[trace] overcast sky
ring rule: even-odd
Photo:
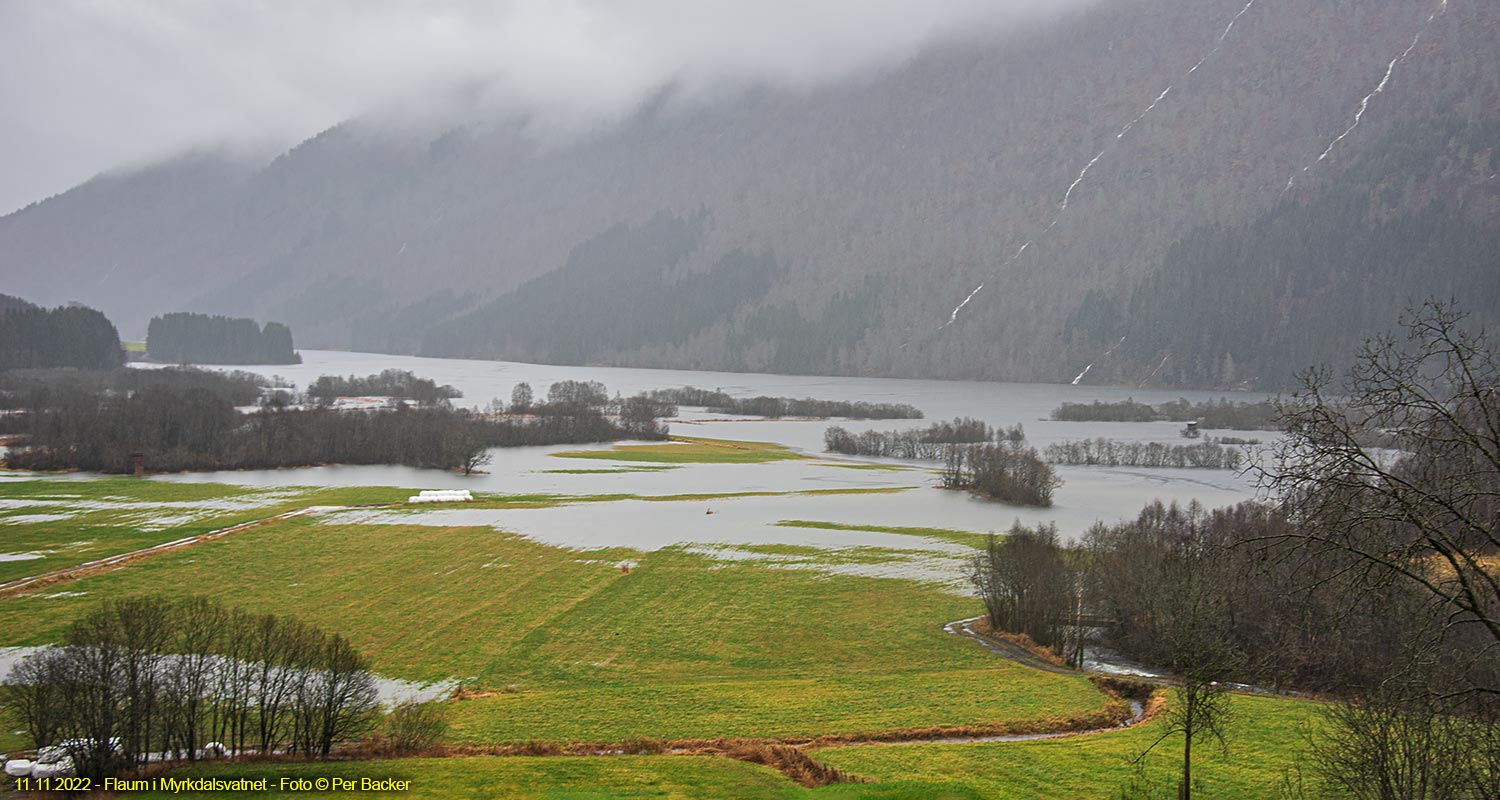
[[[282,148],[352,116],[396,108],[389,118],[426,113],[445,87],[468,86],[487,109],[524,110],[562,130],[607,120],[668,81],[698,93],[748,81],[811,86],[899,60],[936,40],[978,32],[989,33],[1091,0],[423,0],[0,0],[0,215],[66,189],[104,170],[138,165],[195,147],[229,146],[257,153]]]

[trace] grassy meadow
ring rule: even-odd
[[[783,798],[794,800],[1112,800],[1128,787],[1150,786],[1158,797],[1173,796],[1172,783],[1180,766],[1181,737],[1169,737],[1137,766],[1133,761],[1160,733],[1156,722],[1132,729],[1039,741],[881,745],[817,748],[810,755],[864,782],[836,784],[814,789],[802,788],[766,767],[711,756],[465,757],[323,764],[259,764],[204,766],[178,771],[175,776],[251,777],[277,780],[283,777],[401,778],[413,781],[409,791],[399,795],[416,799],[498,797],[549,800],[565,798],[620,798],[685,800],[689,798]],[[1202,747],[1194,761],[1194,797],[1203,800],[1239,800],[1276,797],[1278,788],[1294,773],[1305,746],[1303,733],[1319,724],[1315,704],[1278,698],[1238,697],[1226,752]]]
[[[716,463],[749,464],[788,460],[799,460],[808,458],[781,445],[767,442],[738,441],[674,436],[669,443],[646,445],[619,445],[603,450],[571,451],[555,453],[555,457],[667,464],[709,464]]]
[[[609,742],[737,737],[796,739],[956,726],[1025,729],[1101,713],[1111,701],[1082,676],[1049,674],[1018,665],[941,630],[944,623],[980,613],[978,602],[933,583],[841,573],[835,567],[880,564],[910,556],[898,548],[822,548],[805,545],[746,545],[729,548],[750,558],[716,557],[714,546],[684,545],[646,552],[622,548],[582,551],[551,547],[493,528],[374,524],[306,516],[260,526],[38,591],[0,599],[0,647],[49,643],[101,600],[138,594],[209,595],[250,609],[295,615],[350,636],[382,675],[421,681],[458,680],[465,698],[448,702],[452,744]],[[195,767],[178,775],[411,777],[409,797],[628,798],[1112,798],[1135,773],[1128,761],[1156,735],[1150,723],[1133,729],[1050,741],[834,747],[812,750],[816,759],[870,782],[805,789],[768,767],[706,756],[476,757],[320,764],[243,764]],[[6,518],[54,512],[67,518],[16,522],[0,517],[1,551],[52,550],[45,561],[0,562],[12,574],[28,574],[312,505],[368,505],[403,501],[410,490],[392,488],[259,490],[114,478],[94,481],[31,479],[0,484]],[[1311,703],[1241,697],[1228,757],[1206,752],[1198,768],[1204,798],[1259,797],[1296,758],[1300,730],[1316,717]],[[910,535],[915,551],[930,539],[977,546],[982,535],[941,528],[853,526],[787,519],[784,526]],[[645,499],[666,503],[708,496],[486,496],[468,507],[541,508],[563,503]],[[638,447],[691,450],[684,458],[777,454],[779,448],[743,451],[714,443],[688,442]],[[1148,758],[1145,777],[1166,778],[1174,749]]]
[[[411,493],[407,490],[384,487],[320,489],[302,488],[254,489],[216,484],[163,482],[125,477],[114,477],[91,480],[8,480],[0,484],[0,553],[35,554],[41,557],[0,561],[0,582],[25,577],[203,533],[313,505],[346,505],[400,502]]]

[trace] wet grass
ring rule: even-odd
[[[476,743],[520,743],[537,740],[618,742],[641,736],[657,739],[713,739],[729,733],[737,737],[810,738],[832,733],[876,736],[893,731],[951,725],[1024,727],[1043,724],[1064,708],[1080,713],[1100,709],[1106,704],[1091,684],[1083,680],[1061,679],[1003,661],[989,670],[836,675],[788,680],[720,681],[618,686],[501,694],[456,702],[450,710],[454,741]]]
[[[861,525],[809,520],[782,520],[775,524],[780,527],[786,527],[842,531],[889,533],[950,541],[968,546],[979,546],[990,534],[943,528]]]
[[[1020,800],[1041,800],[1060,797],[1103,800],[1120,796],[1121,789],[1137,777],[1131,761],[1160,735],[1160,723],[1149,723],[1136,728],[1105,734],[1034,742],[971,744],[924,744],[894,747],[831,748],[812,753],[819,761],[876,781],[934,781],[959,779],[984,796]],[[1228,754],[1211,747],[1194,748],[1194,797],[1206,800],[1272,797],[1285,772],[1295,766],[1306,742],[1300,732],[1318,723],[1318,707],[1313,703],[1266,697],[1236,697],[1233,702],[1236,717],[1228,731]],[[1157,787],[1157,796],[1175,796],[1175,777],[1181,766],[1181,736],[1168,737],[1144,762],[1144,778]]]
[[[210,483],[182,483],[118,477],[94,479],[43,479],[0,483],[0,498],[6,501],[0,509],[0,553],[38,553],[42,558],[0,562],[0,582],[26,577],[240,524],[312,505],[361,505],[403,502],[413,490],[384,487],[258,489]]]
[[[647,495],[628,493],[577,495],[544,494],[528,495],[508,495],[475,493],[473,501],[408,506],[414,510],[428,510],[434,508],[542,508],[581,503],[602,503],[624,501],[667,502],[685,502],[763,497],[880,494],[892,494],[919,488],[915,486],[897,487],[856,487],[787,491],[757,491]]]
[[[329,763],[279,763],[207,765],[172,772],[175,777],[270,778],[273,788],[281,777],[395,778],[412,780],[409,798],[612,798],[694,800],[712,798],[790,800],[975,800],[982,798],[1110,800],[1138,777],[1131,760],[1158,735],[1156,723],[1135,729],[1045,741],[845,747],[811,750],[812,757],[867,782],[838,784],[815,789],[802,788],[769,768],[712,756],[480,757]],[[1195,798],[1225,800],[1273,796],[1285,773],[1297,764],[1304,747],[1299,731],[1317,725],[1317,709],[1312,704],[1274,698],[1236,698],[1237,717],[1229,733],[1229,753],[1201,747],[1195,760]],[[1181,739],[1169,738],[1145,762],[1141,775],[1156,785],[1156,796],[1172,796]],[[139,794],[146,799],[165,795]]]
[[[808,458],[781,445],[772,443],[723,440],[689,437],[672,437],[671,443],[648,445],[620,445],[604,450],[573,451],[554,453],[557,458],[592,459],[666,464],[711,463],[749,464],[788,460],[798,460]]]
[[[977,800],[980,796],[965,787],[952,784],[838,784],[817,789],[802,788],[768,767],[712,756],[621,756],[601,757],[489,757],[430,759],[404,759],[374,762],[203,765],[171,773],[173,777],[267,778],[274,790],[282,777],[354,779],[370,777],[412,780],[409,791],[388,795],[418,800],[513,798],[517,800],[864,800]],[[168,797],[209,797],[204,794],[131,793],[142,800],[163,800]],[[350,796],[352,792],[296,792],[300,797]]]
[[[919,470],[919,467],[890,464],[866,463],[838,462],[818,462],[818,466],[856,470],[871,471],[912,471]]]
[[[640,465],[626,467],[591,469],[555,469],[541,470],[540,473],[547,474],[591,475],[598,474],[621,474],[664,471],[679,468],[671,465]]]
[[[163,591],[169,594],[212,593],[253,609],[294,614],[349,635],[384,675],[422,680],[461,678],[479,690],[516,685],[522,693],[495,701],[465,701],[465,724],[473,735],[572,740],[597,724],[679,738],[708,734],[798,733],[822,726],[892,727],[1032,718],[1044,704],[1051,715],[1097,709],[1105,699],[1081,678],[1047,675],[996,662],[990,653],[942,632],[942,623],[974,614],[974,602],[912,581],[844,576],[758,563],[726,562],[676,547],[645,554],[624,550],[578,552],[549,547],[488,528],[445,528],[391,525],[328,525],[302,517],[143,560],[124,568],[0,602],[0,645],[54,642],[67,624],[103,598]],[[987,708],[968,699],[1000,682],[1012,688],[1004,707]],[[638,562],[628,575],[616,565],[627,559]],[[606,713],[579,714],[596,701]],[[84,595],[46,597],[63,590]]]
[[[1107,701],[1081,677],[1052,675],[1012,664],[940,630],[942,623],[977,614],[976,602],[913,581],[840,575],[761,562],[719,561],[689,546],[651,552],[562,550],[487,528],[325,524],[301,517],[147,559],[123,568],[0,602],[0,646],[54,642],[67,624],[103,599],[141,593],[212,594],[254,609],[296,615],[349,635],[383,674],[421,680],[461,678],[472,691],[517,689],[452,703],[453,739],[470,743],[708,738],[724,735],[774,738],[880,732],[936,725],[1018,725],[1098,711]],[[874,782],[804,790],[768,768],[717,758],[677,756],[642,757],[466,758],[327,764],[217,765],[189,771],[194,775],[412,777],[411,797],[842,798],[1113,798],[1134,773],[1129,761],[1155,737],[1154,724],[1128,731],[1044,742],[875,746],[815,750],[818,760]],[[1280,699],[1239,698],[1229,757],[1207,751],[1196,767],[1203,798],[1262,797],[1297,756],[1299,728],[1315,720],[1315,706]],[[66,499],[102,516],[117,499],[156,504],[267,497],[262,489],[119,479],[95,481],[18,481],[0,486],[5,498]],[[761,545],[730,548],[809,565],[878,564],[910,556],[904,549]],[[262,508],[229,513],[261,518],[286,507],[404,502],[408,488],[292,489]],[[975,544],[984,535],[941,528],[887,527],[788,519],[786,527],[879,532],[929,539]],[[520,507],[615,499],[704,499],[734,495],[684,495],[674,498],[519,496],[489,495],[468,506]],[[1180,742],[1169,741],[1147,761],[1147,777],[1169,780]],[[129,517],[99,517],[97,529],[117,529],[108,545],[127,549]],[[33,541],[70,541],[75,522],[58,522]],[[141,535],[161,541],[186,535],[186,527]],[[192,523],[221,528],[224,517]],[[6,537],[25,527],[0,523]],[[46,505],[6,513],[46,513]]]

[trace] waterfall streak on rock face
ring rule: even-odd
[[[1381,94],[1387,89],[1398,66],[1410,57],[1420,43],[1423,35],[1435,20],[1447,10],[1448,4],[1447,0],[1442,0],[1437,10],[1433,11],[1417,30],[1411,42],[1404,51],[1389,62],[1381,79],[1374,89],[1362,98],[1351,123],[1344,131],[1334,138],[1317,158],[1315,163],[1328,160],[1338,145],[1353,133],[1361,124],[1374,98]],[[1293,188],[1297,173],[1294,172],[1282,192],[1283,196]],[[1303,166],[1300,171],[1309,172],[1310,166]]]
[[[950,316],[949,325],[956,321],[959,312],[984,288],[985,284],[981,283],[960,303],[955,307]]]
[[[1080,385],[1082,380],[1091,370],[1095,363],[1091,362],[1072,381],[1070,385]],[[1100,358],[1108,358],[1117,348],[1123,344],[1129,334],[1123,336],[1113,345],[1108,348]]]
[[[1234,16],[1228,24],[1212,49],[1193,67],[1188,71],[1187,75],[1193,75],[1216,53],[1227,39],[1238,21],[1254,6],[1256,0],[1249,0],[1239,13]]]
[[[1167,85],[1140,114],[1121,128],[1112,141],[1086,164],[1067,188],[1052,218],[1042,230],[1045,235],[1058,225],[1063,215],[1070,206],[1074,193],[1092,169],[1137,125],[1147,118],[1173,90],[1173,85]],[[1230,21],[1209,51],[1188,71],[1184,77],[1193,75],[1220,50],[1237,23],[1255,4],[1258,0],[1249,0]],[[986,284],[982,283],[953,309],[948,320],[939,330],[945,329],[957,322],[959,314]],[[1017,261],[1035,241],[1029,239],[1015,254],[997,266],[991,274],[997,274]]]

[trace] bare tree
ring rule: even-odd
[[[1465,691],[1500,696],[1500,508],[1500,359],[1487,335],[1467,329],[1464,316],[1450,305],[1430,302],[1407,316],[1404,340],[1385,335],[1366,341],[1341,388],[1335,387],[1328,369],[1307,371],[1303,389],[1283,407],[1289,430],[1274,459],[1260,467],[1260,483],[1290,504],[1297,522],[1281,538],[1294,540],[1302,557],[1310,561],[1331,553],[1353,555],[1357,577],[1370,583],[1395,581],[1412,583],[1440,606],[1444,638],[1478,640],[1478,646],[1466,648]]]
[[[21,723],[29,739],[38,747],[54,745],[61,740],[68,724],[62,699],[65,689],[67,657],[63,649],[49,648],[26,656],[10,672],[0,686],[0,705],[5,708],[10,716]]]
[[[1183,739],[1181,777],[1178,786],[1178,800],[1191,800],[1193,784],[1192,773],[1194,744],[1214,742],[1227,751],[1226,731],[1231,718],[1231,697],[1227,683],[1240,671],[1242,662],[1230,629],[1229,599],[1220,562],[1225,554],[1195,526],[1189,535],[1177,541],[1164,560],[1160,608],[1164,616],[1158,629],[1177,683],[1157,739],[1137,757],[1137,763],[1169,737],[1180,734]]]
[[[511,413],[525,413],[530,410],[534,399],[532,387],[526,382],[520,382],[512,389],[510,407]]]
[[[460,451],[462,472],[466,475],[470,475],[491,463],[493,459],[488,447],[476,437],[468,436]]]
[[[970,578],[985,606],[990,623],[995,629],[1027,635],[1040,645],[1057,648],[1070,663],[1077,665],[1081,660],[1081,649],[1072,625],[1079,612],[1079,578],[1069,566],[1064,549],[1059,545],[1056,527],[1050,524],[1031,529],[1017,523],[1005,536],[989,536],[985,548],[976,553],[971,564]]]
[[[1435,800],[1451,798],[1493,798],[1500,789],[1493,786],[1485,759],[1483,732],[1421,686],[1408,686],[1396,680],[1360,698],[1329,705],[1321,734],[1313,739],[1311,748],[1317,771],[1336,793],[1362,800]]]

